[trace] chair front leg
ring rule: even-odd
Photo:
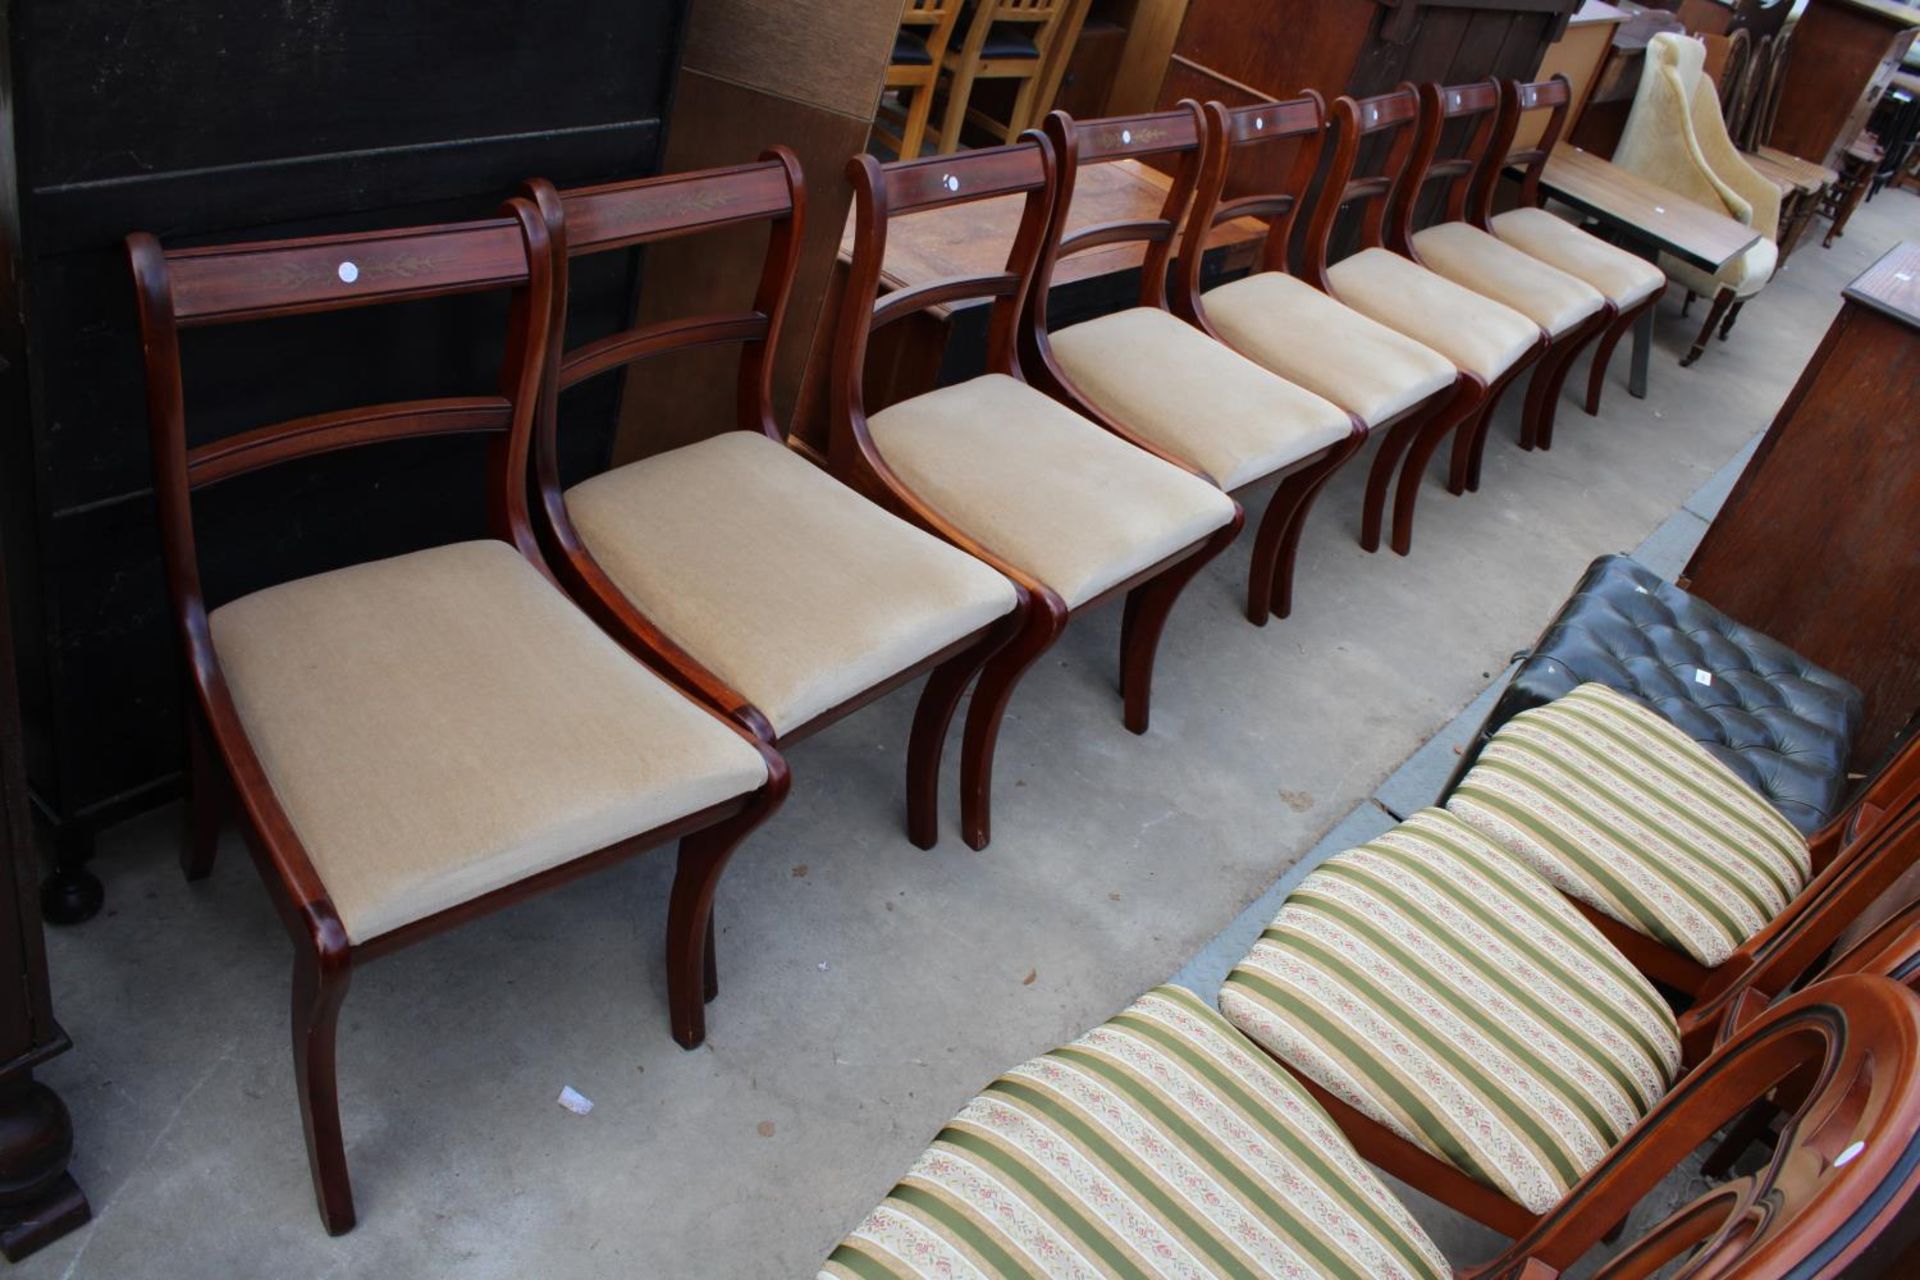
[[[1479,414],[1490,411],[1495,392],[1473,375],[1461,371],[1457,376],[1453,392],[1445,404],[1420,430],[1400,472],[1396,491],[1391,545],[1396,554],[1410,554],[1416,502],[1428,464],[1441,443],[1450,434],[1460,435],[1471,431]]]
[[[1603,333],[1595,351],[1590,369],[1585,407],[1588,416],[1597,416],[1605,383],[1606,374],[1617,345],[1645,312],[1657,305],[1664,291],[1657,290],[1645,300],[1619,313]]]
[[[1020,632],[1026,606],[1025,601],[977,642],[931,671],[916,709],[907,756],[907,820],[909,839],[918,848],[931,850],[938,841],[940,767],[947,733],[962,697],[986,664]]]
[[[1367,429],[1356,414],[1348,440],[1329,448],[1322,457],[1285,479],[1270,501],[1257,534],[1248,585],[1247,617],[1255,626],[1263,626],[1270,615],[1284,619],[1290,616],[1295,565],[1300,538],[1314,502],[1335,473],[1358,453],[1367,440]]]
[[[1120,651],[1120,681],[1123,698],[1123,723],[1130,732],[1143,735],[1149,727],[1152,676],[1157,647],[1167,619],[1182,590],[1203,567],[1230,545],[1244,523],[1244,514],[1236,502],[1234,519],[1207,539],[1197,551],[1128,592],[1124,606]]]
[[[717,962],[714,958],[712,908],[719,879],[736,848],[781,805],[791,783],[784,760],[769,747],[759,744],[769,766],[769,780],[739,813],[682,838],[669,903],[666,941],[670,1021],[675,1040],[685,1049],[696,1049],[705,1039],[705,1004],[718,995]]]
[[[1698,360],[1706,348],[1715,330],[1735,300],[1733,288],[1723,286],[1717,292],[1701,329],[1690,351],[1680,362],[1681,368],[1689,367]]]
[[[328,1234],[338,1236],[352,1229],[356,1220],[339,1112],[336,1069],[337,1015],[348,988],[351,970],[350,953],[344,946],[324,952],[317,944],[297,942],[291,1001],[292,1048],[304,1134],[319,1213]]]
[[[1483,410],[1455,437],[1448,478],[1449,492],[1457,496],[1465,492],[1478,492],[1486,441],[1491,432],[1495,411],[1506,390],[1531,366],[1544,359],[1553,344],[1544,334],[1531,351],[1523,356],[1491,385]],[[1523,433],[1525,425],[1523,405]]]
[[[1522,431],[1522,448],[1531,438],[1532,446],[1544,452],[1551,448],[1559,404],[1568,375],[1579,354],[1611,325],[1618,313],[1609,301],[1600,311],[1556,341],[1550,354],[1542,359],[1529,386]]]
[[[991,839],[991,795],[994,759],[999,729],[1014,689],[1027,670],[1052,646],[1067,625],[1069,611],[1057,593],[1044,589],[1032,592],[1019,629],[1011,642],[998,651],[982,670],[971,701],[962,741],[961,784],[962,835],[966,844],[974,850],[984,849]]]

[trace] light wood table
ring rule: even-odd
[[[1539,181],[1543,192],[1599,223],[1606,237],[1643,257],[1656,261],[1662,251],[1710,273],[1716,273],[1761,238],[1751,227],[1705,207],[1580,148],[1562,143],[1550,154]],[[1648,308],[1635,324],[1629,390],[1637,399],[1645,396],[1655,308]]]

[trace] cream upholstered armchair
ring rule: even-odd
[[[1632,111],[1613,162],[1702,205],[1722,211],[1755,229],[1763,237],[1714,276],[1665,254],[1660,262],[1669,277],[1695,294],[1711,296],[1712,304],[1704,326],[1682,366],[1698,359],[1717,324],[1724,341],[1744,303],[1770,281],[1778,260],[1777,240],[1781,198],[1779,188],[1742,157],[1727,132],[1714,85],[1703,71],[1705,47],[1701,40],[1664,32],[1652,40]]]

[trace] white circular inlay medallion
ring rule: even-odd
[[[338,277],[342,282],[351,284],[357,280],[359,275],[359,269],[353,261],[344,261],[339,264],[337,271]]]

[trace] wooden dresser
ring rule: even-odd
[[[1848,287],[1838,315],[1689,563],[1681,582],[1692,593],[1856,684],[1865,693],[1867,716],[1856,750],[1855,767],[1873,762],[1920,704],[1920,459],[1920,241],[1910,240],[1892,249]]]

